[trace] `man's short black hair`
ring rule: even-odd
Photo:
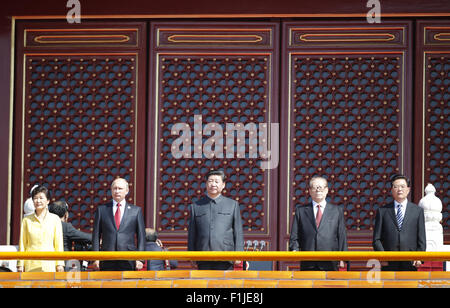
[[[407,177],[401,174],[396,174],[392,176],[391,179],[390,184],[391,182],[391,188],[393,185],[394,181],[398,180],[399,179],[404,179],[406,181],[407,185],[407,187],[410,187],[410,179]]]
[[[221,170],[211,170],[207,173],[206,178],[206,180],[208,180],[210,176],[215,175],[221,176],[223,182],[225,182],[225,177],[226,179],[225,173]]]
[[[50,204],[48,208],[50,213],[51,213],[58,215],[61,219],[65,215],[68,209],[67,206],[66,202],[62,201],[55,201]]]
[[[148,228],[144,231],[146,231],[146,241],[151,242],[156,242],[157,238],[158,240],[158,235],[157,231],[151,228]]]

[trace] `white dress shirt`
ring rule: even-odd
[[[126,201],[124,200],[123,199],[120,203],[120,222],[122,219],[124,214]],[[115,217],[115,213],[116,213],[118,207],[117,204],[118,204],[114,199],[113,202],[113,217]]]
[[[400,204],[403,216],[404,218],[406,211],[406,209],[408,201],[406,198],[402,203],[400,203],[396,201],[394,201],[395,209],[395,213],[397,216],[398,209],[398,205]]]
[[[313,206],[314,216],[316,219],[318,210],[317,205],[320,205],[322,213],[322,215],[323,215],[326,205],[326,200],[324,200],[320,203],[318,203],[313,200],[312,202]]]

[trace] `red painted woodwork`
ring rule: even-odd
[[[261,168],[262,158],[258,143],[262,125],[270,126],[270,122],[278,123],[278,27],[278,23],[217,23],[213,22],[191,23],[151,22],[150,83],[151,94],[149,98],[151,109],[149,113],[149,143],[155,150],[148,153],[148,165],[147,224],[154,227],[164,239],[186,239],[188,223],[188,205],[205,193],[205,174],[213,168],[224,170],[227,177],[224,195],[239,201],[247,241],[252,239],[265,240],[270,243],[269,249],[277,249],[272,237],[277,228],[277,170],[265,170]],[[177,122],[189,126],[189,146],[187,155],[179,158],[173,156],[173,148],[181,133],[171,134]],[[218,138],[215,147],[221,149],[210,159],[205,150],[205,146],[212,134]],[[228,133],[227,124],[255,124],[255,130]],[[214,124],[219,131],[209,133],[204,130]],[[194,122],[194,116],[201,116],[201,121]],[[231,150],[231,155],[226,154]]]
[[[66,200],[70,207],[69,219],[76,227],[88,232],[92,231],[93,217],[96,206],[111,200],[110,186],[115,177],[125,177],[129,182],[131,189],[126,201],[143,206],[143,198],[140,193],[144,188],[144,171],[141,165],[145,151],[145,114],[146,110],[145,87],[137,86],[145,83],[146,62],[145,49],[145,23],[87,23],[73,28],[59,22],[37,23],[20,22],[17,27],[20,44],[17,49],[17,72],[24,72],[18,76],[16,87],[15,121],[17,128],[15,138],[15,153],[24,153],[15,157],[14,179],[13,224],[19,226],[22,215],[22,205],[34,184],[44,184],[51,190],[53,200]],[[18,238],[18,228],[14,228],[12,236],[15,242]]]
[[[432,183],[436,188],[436,194],[441,200],[443,205],[442,218],[443,229],[449,231],[450,223],[449,211],[450,193],[449,169],[450,163],[449,147],[450,143],[450,123],[449,119],[450,105],[450,43],[449,39],[450,21],[431,21],[421,20],[417,22],[416,49],[416,60],[415,115],[415,160],[414,186],[418,188],[414,193],[415,200],[419,201],[424,195],[424,189],[427,183]]]
[[[445,21],[383,20],[383,24],[369,24],[362,20],[225,20],[157,20],[149,18],[137,22],[124,19],[113,21],[106,19],[71,25],[61,21],[21,20],[16,22],[15,81],[13,139],[12,243],[17,241],[23,203],[32,185],[37,182],[50,185],[56,199],[66,199],[71,206],[71,221],[77,227],[89,232],[95,207],[109,199],[109,185],[115,176],[125,176],[132,187],[128,200],[144,207],[147,226],[156,228],[165,240],[183,243],[186,237],[189,203],[204,193],[204,175],[212,168],[223,168],[228,177],[225,194],[240,201],[246,238],[269,241],[269,249],[286,250],[294,206],[309,202],[307,182],[315,174],[327,175],[331,185],[329,201],[344,206],[349,235],[355,248],[368,250],[376,208],[390,201],[389,177],[398,171],[411,176],[414,182],[412,201],[420,201],[424,182],[432,181],[445,206],[443,224],[448,231],[448,75],[449,46],[445,34],[449,24]],[[226,123],[253,123],[258,130],[264,124],[279,123],[279,167],[272,170],[261,170],[261,156],[251,157],[252,131],[233,137],[233,156],[213,159],[195,157],[196,149],[211,138],[206,132],[196,140],[194,134],[214,121],[222,131],[223,156],[227,151]],[[172,147],[179,136],[171,132],[177,122],[189,124],[191,135],[190,157],[173,158]],[[194,115],[202,115],[201,128],[195,126]],[[243,147],[244,157],[236,156]],[[242,147],[238,145],[239,136],[244,142]],[[280,264],[281,269],[292,264]]]

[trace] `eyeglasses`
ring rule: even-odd
[[[393,185],[392,188],[396,190],[402,189],[403,190],[407,188],[409,188],[405,185]]]
[[[310,186],[310,189],[316,191],[322,191],[328,188],[327,186]]]

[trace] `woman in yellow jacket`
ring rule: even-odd
[[[32,251],[55,251],[60,252],[64,251],[62,227],[60,218],[56,215],[49,212],[48,205],[50,203],[49,190],[44,186],[39,186],[33,189],[32,194],[35,210],[34,214],[24,217],[22,221],[21,227],[19,247],[19,251],[29,252]],[[64,261],[28,260],[19,260],[17,267],[18,271],[35,271],[52,272],[56,271],[60,272],[64,271]]]

